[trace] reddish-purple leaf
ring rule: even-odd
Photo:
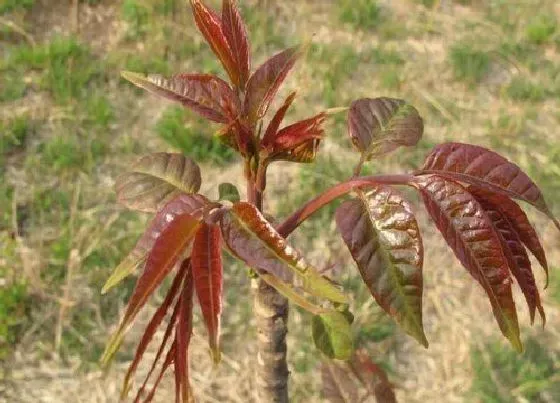
[[[230,47],[239,77],[239,86],[243,89],[248,79],[250,72],[250,61],[251,61],[247,30],[241,17],[235,0],[223,0],[222,5],[222,24],[223,32]]]
[[[363,153],[366,159],[385,154],[401,146],[414,146],[422,136],[423,130],[423,122],[416,109],[402,100],[383,97],[373,99],[367,98],[356,100],[351,105],[348,117],[348,131],[353,143],[359,151]]]
[[[270,143],[263,141],[262,145],[268,158],[273,159],[278,155],[291,154],[293,150],[310,141],[320,141],[324,135],[324,131],[322,125],[326,117],[325,113],[321,113],[313,117],[297,122],[282,129],[275,136]]]
[[[105,293],[129,275],[139,268],[143,268],[149,252],[157,239],[163,231],[178,215],[189,214],[195,217],[201,217],[202,211],[204,207],[209,205],[210,201],[205,197],[199,194],[180,194],[160,209],[150,223],[148,227],[133,249],[121,263],[115,269],[103,287],[102,293]]]
[[[377,303],[401,325],[404,330],[427,348],[428,344],[424,333],[422,321],[422,303],[423,281],[422,277],[423,249],[419,228],[410,205],[397,193],[389,187],[380,186],[361,194],[359,198],[346,201],[336,210],[336,220],[337,226],[357,265],[363,279]]]
[[[350,369],[356,376],[368,391],[369,393],[375,395],[377,403],[396,403],[396,398],[393,390],[393,386],[389,380],[386,373],[380,366],[373,362],[364,349],[360,349],[355,352],[349,363]]]
[[[296,46],[285,50],[273,56],[260,66],[251,76],[247,84],[247,91],[244,108],[249,121],[253,123],[265,115],[271,102],[276,94],[279,88],[296,61],[301,55],[300,47]]]
[[[160,284],[163,279],[169,272],[177,262],[186,249],[194,236],[199,225],[199,221],[188,214],[183,214],[175,218],[167,227],[156,241],[148,256],[143,274],[139,277],[132,295],[129,301],[125,315],[118,329],[111,338],[103,355],[102,362],[108,362],[119,346],[125,333],[128,329],[133,320],[148,298]]]
[[[546,277],[546,286],[548,283],[548,265],[544,249],[536,232],[525,213],[519,205],[508,197],[502,194],[496,193],[476,187],[468,187],[469,192],[477,197],[478,200],[482,199],[489,202],[499,210],[501,214],[505,215],[520,239],[537,259],[545,271]]]
[[[538,309],[544,324],[546,320],[544,310],[541,303],[539,293],[532,270],[530,260],[519,236],[512,222],[508,216],[502,213],[501,207],[484,198],[484,192],[478,193],[476,189],[470,190],[477,199],[488,215],[492,222],[500,238],[506,259],[507,259],[510,271],[516,279],[525,297],[529,308],[531,323],[534,323],[535,310]]]
[[[293,102],[297,93],[294,91],[288,96],[281,107],[277,111],[269,123],[264,136],[263,137],[261,144],[272,144],[276,135],[285,116],[287,111]]]
[[[490,219],[478,201],[460,184],[444,178],[433,175],[419,178],[418,183],[426,208],[439,230],[462,264],[477,281],[481,284],[488,296],[496,319],[502,332],[510,341],[516,350],[522,351],[516,309],[512,296],[511,285],[512,281],[500,239]]]
[[[177,321],[175,337],[175,356],[174,363],[175,367],[176,397],[176,403],[187,403],[191,394],[188,373],[188,349],[192,333],[192,315],[193,305],[192,300],[194,287],[193,286],[192,259],[191,266],[187,269],[187,273],[180,298],[178,302],[179,306],[179,311]]]
[[[467,144],[451,142],[436,146],[426,158],[424,165],[418,174],[435,174],[495,192],[501,193],[530,203],[549,216],[554,222],[560,230],[560,224],[552,214],[549,209],[540,190],[534,182],[516,165],[500,155],[483,147]]]
[[[220,357],[219,337],[220,333],[220,319],[222,308],[222,289],[223,275],[220,228],[218,225],[202,223],[194,239],[191,258],[195,288],[201,308],[202,314],[208,331],[210,348],[215,362],[220,362]]]
[[[120,176],[117,180],[115,186],[118,201],[122,204],[131,209],[147,212],[156,212],[166,203],[181,193],[192,194],[199,190],[201,183],[200,169],[194,160],[177,153],[154,153],[140,158],[132,167],[130,171]]]
[[[343,293],[329,281],[321,276],[318,271],[305,260],[295,249],[288,245],[287,241],[279,235],[270,222],[250,203],[241,202],[234,204],[232,209],[225,210],[220,220],[220,224],[224,241],[232,253],[251,267],[271,273],[286,282],[290,282],[293,274],[295,274],[303,289],[310,294],[344,304],[347,300]]]
[[[323,390],[322,391],[322,395],[326,401],[333,403],[354,403],[359,402],[357,385],[354,382],[347,371],[334,362],[323,362],[321,366],[321,374]]]
[[[156,379],[148,395],[144,400],[144,403],[148,403],[152,401],[154,397],[156,391],[168,367],[170,367],[174,360],[175,356],[176,345],[174,341],[167,353],[164,362]],[[139,403],[142,393],[145,390],[146,384],[145,382],[139,390],[137,395],[133,403]]]
[[[166,315],[169,308],[173,303],[179,291],[185,275],[185,267],[182,266],[176,275],[170,288],[165,298],[152,317],[146,328],[138,345],[132,362],[127,371],[123,384],[123,398],[125,397],[129,389],[129,384],[132,377],[135,373],[138,365],[144,354],[155,333]]]
[[[239,86],[240,80],[240,76],[232,50],[224,33],[224,28],[220,16],[216,14],[213,10],[208,7],[200,0],[191,0],[191,3],[195,22],[200,31],[224,67],[234,85]]]
[[[181,104],[208,119],[220,123],[225,123],[237,117],[241,108],[237,96],[226,82],[215,76],[207,74],[179,74],[168,78],[157,74],[146,75],[132,72],[124,71],[121,76],[134,84],[150,92]]]

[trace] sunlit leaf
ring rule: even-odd
[[[124,174],[118,178],[115,186],[119,202],[129,208],[146,212],[155,212],[166,203],[181,193],[195,193],[199,190],[201,183],[201,176],[199,167],[194,161],[180,154],[168,153],[156,153],[142,157],[132,168],[131,171]]]
[[[460,143],[445,143],[436,146],[426,158],[425,162],[419,174],[429,174],[433,173],[488,190],[499,193],[528,202],[550,217],[560,230],[560,224],[552,214],[545,201],[541,192],[535,183],[516,165],[500,155],[483,147]]]
[[[296,46],[285,50],[273,56],[260,66],[251,76],[247,84],[247,91],[244,108],[250,122],[254,122],[265,115],[271,102],[276,94],[279,88],[296,61],[301,55],[300,47]]]
[[[182,291],[178,302],[179,306],[175,336],[175,356],[174,360],[175,372],[176,403],[186,403],[190,401],[190,396],[192,393],[190,389],[188,370],[188,350],[192,333],[193,289],[193,273],[190,267],[188,267]],[[193,263],[191,259],[191,268]]]
[[[463,187],[457,183],[434,175],[422,177],[419,181],[419,185],[426,208],[444,238],[463,265],[476,280],[482,285],[488,296],[496,319],[504,336],[506,336],[517,351],[522,351],[516,308],[512,296],[511,285],[512,281],[508,267],[508,263],[503,251],[500,239],[490,219],[478,201]]]
[[[240,195],[238,190],[236,186],[230,183],[221,183],[218,187],[219,195],[219,199],[222,200],[226,200],[235,203],[240,201]]]
[[[219,344],[220,330],[220,319],[222,308],[222,291],[223,273],[220,229],[218,225],[201,223],[200,227],[194,238],[192,254],[191,254],[194,282],[204,321],[208,330],[209,340],[209,345],[215,362],[219,362],[220,358],[220,348]]]
[[[332,359],[347,360],[350,358],[353,350],[353,341],[351,327],[346,317],[340,312],[333,311],[314,316],[312,322],[312,335],[316,347],[328,357]]]
[[[358,150],[364,154],[367,159],[387,153],[401,146],[414,146],[421,138],[423,131],[423,121],[414,107],[399,99],[382,97],[373,99],[365,98],[354,101],[351,105],[348,117],[348,131],[352,141]]]
[[[346,303],[347,299],[341,291],[330,282],[319,274],[317,270],[307,262],[295,249],[288,245],[286,240],[280,236],[274,228],[258,210],[250,203],[241,202],[235,204],[232,209],[226,210],[221,218],[220,223],[224,240],[231,252],[249,266],[255,269],[268,272],[286,282],[290,282],[294,273],[301,284],[302,289],[310,294],[337,302]]]
[[[528,255],[518,234],[509,217],[503,214],[500,206],[494,205],[492,201],[484,198],[484,193],[479,194],[474,188],[473,194],[484,209],[491,220],[500,238],[505,256],[508,262],[509,269],[517,281],[525,297],[529,308],[531,323],[534,323],[535,310],[538,309],[544,324],[546,320],[544,310],[541,303],[539,293],[532,270],[531,264]]]
[[[322,390],[322,395],[325,400],[332,403],[354,403],[359,401],[357,386],[350,376],[346,369],[333,362],[323,362],[321,366]]]
[[[127,256],[115,269],[104,285],[102,291],[102,295],[118,284],[129,275],[133,273],[139,268],[143,268],[150,250],[157,239],[163,231],[176,216],[183,214],[190,214],[195,217],[199,217],[202,213],[202,209],[210,203],[204,196],[197,194],[180,194],[170,201],[158,211],[146,230],[133,249]]]
[[[266,130],[261,143],[264,144],[272,144],[276,135],[285,116],[287,111],[291,105],[296,95],[295,91],[288,96],[281,107],[277,111],[269,123]]]
[[[422,301],[423,281],[422,276],[423,248],[419,228],[410,206],[400,195],[388,187],[378,187],[365,193],[361,193],[359,198],[346,201],[337,209],[336,216],[337,226],[357,265],[364,281],[378,304],[399,323],[404,330],[427,348],[428,344],[424,333],[422,321]]]
[[[220,16],[207,6],[200,0],[191,0],[194,19],[197,26],[215,54],[221,62],[234,85],[239,86],[240,80],[240,76],[235,59],[225,34]]]
[[[139,73],[125,71],[121,73],[123,77],[137,86],[162,97],[178,102],[202,116],[210,120],[221,123],[226,123],[235,118],[239,113],[240,106],[237,96],[226,82],[215,76],[207,74],[180,74],[169,77],[153,74],[146,75]]]
[[[184,214],[176,217],[167,227],[158,238],[148,256],[144,271],[137,281],[135,288],[129,302],[124,316],[118,328],[109,341],[101,361],[106,364],[114,354],[120,345],[125,334],[138,312],[144,305],[149,297],[161,283],[163,279],[171,270],[183,253],[194,236],[199,225],[199,221],[188,214]]]
[[[250,73],[250,63],[251,59],[247,31],[246,27],[241,17],[235,0],[223,0],[222,5],[222,26],[224,34],[230,47],[235,64],[239,77],[239,87],[244,88]]]

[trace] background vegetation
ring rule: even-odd
[[[119,78],[119,70],[155,72],[206,71],[223,73],[195,28],[184,0],[81,0],[75,3],[50,0],[0,0],[0,358],[2,365],[0,392],[10,401],[114,401],[135,342],[134,335],[106,377],[96,363],[130,293],[132,281],[102,297],[99,290],[112,269],[135,242],[148,218],[117,207],[112,187],[115,177],[140,155],[154,151],[179,150],[195,158],[204,168],[203,192],[215,197],[216,184],[241,171],[232,154],[211,137],[215,129],[188,112],[137,90]],[[299,108],[291,117],[305,117],[324,108],[348,105],[353,98],[384,95],[406,99],[419,109],[426,122],[425,137],[417,149],[403,151],[370,164],[367,171],[413,169],[436,142],[455,140],[490,146],[520,164],[536,180],[559,215],[560,204],[553,198],[560,190],[560,8],[555,0],[478,1],[474,0],[363,0],[303,1],[239,0],[259,62],[279,49],[311,37],[313,45],[284,90],[298,88]],[[292,237],[318,266],[330,265],[343,276],[346,286],[354,292],[357,336],[389,371],[401,401],[560,402],[560,275],[558,269],[560,238],[546,219],[535,212],[530,215],[542,235],[552,265],[550,286],[543,297],[548,316],[547,326],[524,329],[526,352],[518,356],[500,339],[482,291],[453,259],[440,237],[424,230],[426,247],[424,314],[430,350],[424,350],[402,334],[373,304],[367,291],[346,268],[349,256],[334,234],[333,208],[326,208]],[[203,334],[194,336],[192,381],[201,401],[246,401],[252,397],[254,336],[246,270],[230,262],[225,274],[232,287],[226,287],[223,331],[224,363],[212,370]],[[283,217],[316,192],[349,175],[356,158],[345,135],[345,117],[338,117],[332,123],[318,163],[294,168],[277,162],[269,186],[278,202],[266,204],[266,209]],[[289,338],[293,401],[318,401],[318,355],[310,341],[309,315],[293,310]]]

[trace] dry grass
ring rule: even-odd
[[[172,149],[154,134],[154,126],[169,104],[137,92],[119,82],[116,73],[136,57],[152,70],[191,70],[200,62],[209,70],[216,69],[185,11],[178,12],[172,20],[153,9],[153,0],[139,0],[135,2],[151,11],[149,34],[130,36],[132,20],[123,17],[123,2],[104,1],[80,4],[78,39],[90,45],[92,58],[102,62],[105,76],[92,86],[108,98],[114,118],[100,130],[81,114],[87,99],[60,103],[38,83],[38,69],[24,70],[24,81],[32,83],[24,97],[1,103],[0,121],[9,123],[18,115],[36,122],[23,147],[15,147],[2,160],[3,183],[12,193],[0,207],[0,242],[0,267],[5,285],[25,279],[29,296],[28,319],[22,325],[1,379],[0,399],[12,402],[113,402],[147,312],[138,322],[116,363],[104,374],[94,363],[109,331],[114,328],[130,290],[131,283],[103,298],[98,290],[113,266],[139,234],[147,218],[124,212],[114,204],[113,180],[138,154]],[[560,82],[560,42],[557,37],[520,51],[507,51],[510,43],[526,43],[527,10],[541,9],[560,17],[560,7],[552,0],[516,1],[500,9],[497,2],[473,2],[467,6],[444,0],[431,2],[399,0],[380,2],[383,11],[378,30],[364,31],[339,22],[338,3],[324,1],[302,2],[242,1],[254,22],[258,61],[282,46],[313,35],[313,48],[283,91],[298,87],[297,111],[290,118],[308,116],[333,102],[343,106],[356,97],[386,95],[407,99],[419,109],[426,122],[425,136],[418,150],[404,150],[374,163],[372,169],[395,172],[412,169],[435,142],[454,140],[492,146],[533,174],[554,206],[553,196],[560,191]],[[419,217],[426,245],[424,306],[425,330],[431,346],[427,351],[399,332],[380,343],[370,343],[372,353],[392,368],[399,399],[404,402],[466,402],[473,375],[471,352],[500,334],[481,289],[460,266],[419,207]],[[224,363],[215,369],[209,361],[203,329],[195,335],[191,351],[192,383],[201,402],[245,402],[254,400],[254,350],[248,280],[243,268],[233,265],[228,272],[224,325]],[[344,122],[332,123],[330,140],[323,146],[324,158],[316,167],[294,167],[279,163],[271,173],[269,211],[286,210],[311,196],[310,191],[322,189],[351,174],[356,158],[344,136]],[[2,50],[28,43],[41,44],[73,30],[66,4],[42,0],[27,13],[18,12],[1,16],[13,24],[0,40]],[[317,354],[310,342],[309,315],[293,310],[289,338],[292,401],[320,402]],[[293,238],[314,263],[350,267],[348,257],[326,212],[305,225]],[[543,293],[548,322],[546,328],[523,326],[523,336],[543,340],[553,355],[560,351],[560,308],[548,289]],[[89,162],[61,162],[59,157],[45,160],[52,138],[76,136],[80,142],[71,154],[105,137],[101,155],[92,148],[80,155]],[[216,184],[226,180],[242,187],[240,166],[217,169],[205,164],[202,191],[216,197]],[[488,72],[456,72],[465,66],[449,56],[454,45],[489,55]],[[356,322],[364,326],[385,322],[362,286],[355,291]],[[548,221],[532,210],[530,216],[542,236],[553,267],[560,257],[560,237]],[[511,98],[506,88],[518,76],[548,91],[542,100]],[[520,291],[515,294],[522,324],[530,323]],[[159,394],[156,401],[170,401],[172,387]],[[270,30],[266,16],[277,18],[278,29]],[[544,284],[543,274],[537,269],[538,284]],[[307,182],[300,186],[297,180],[303,177]],[[167,52],[168,67],[162,60]],[[68,150],[57,146],[56,153]],[[475,81],[459,77],[479,77]]]

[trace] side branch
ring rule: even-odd
[[[327,190],[315,198],[309,201],[303,206],[295,212],[277,227],[277,231],[284,237],[288,236],[304,221],[317,211],[334,200],[356,189],[371,187],[378,185],[406,185],[415,187],[416,178],[413,175],[404,174],[400,175],[383,175],[367,176],[354,178],[336,185]]]

